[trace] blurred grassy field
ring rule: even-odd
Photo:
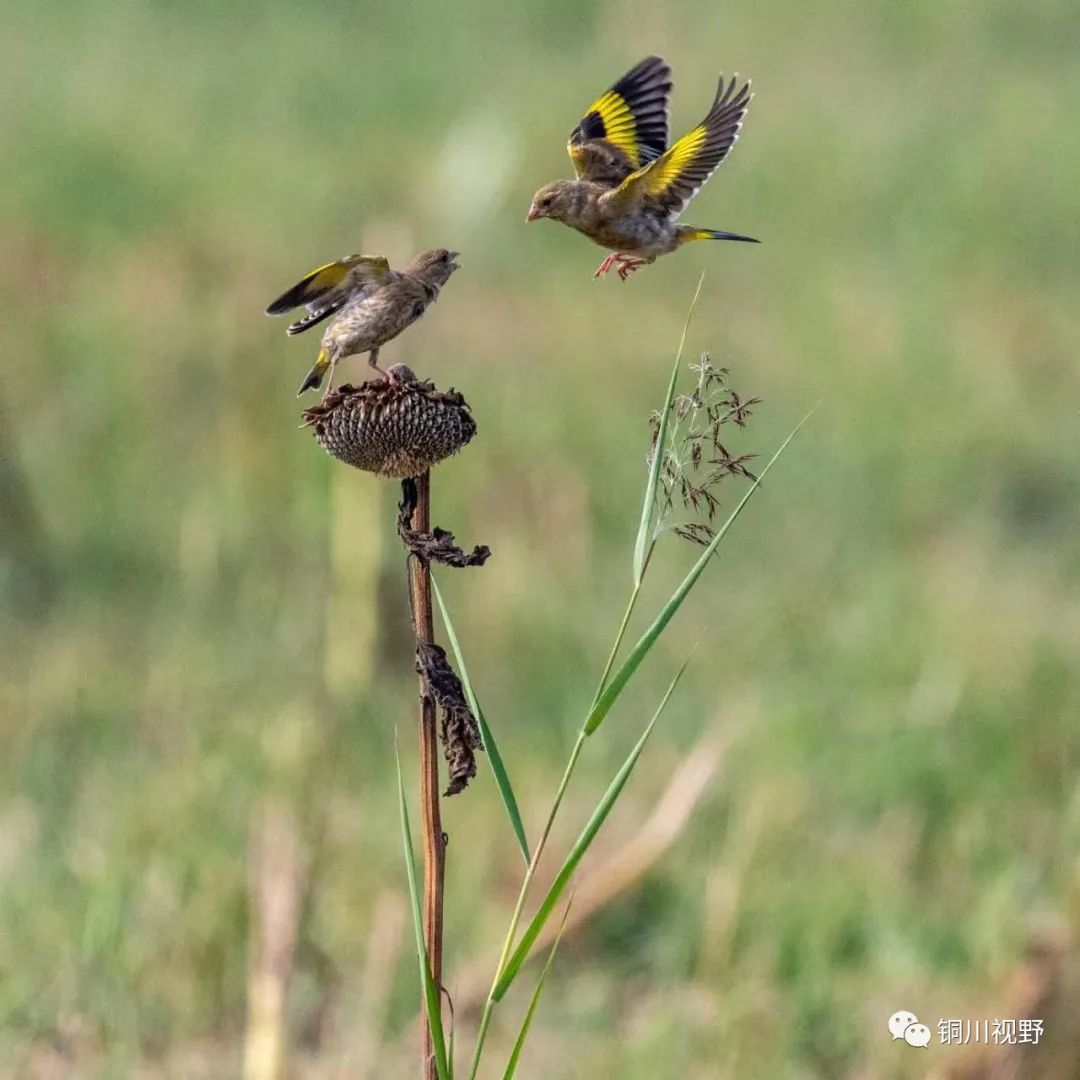
[[[696,279],[709,271],[688,345],[733,368],[736,387],[766,399],[740,450],[766,453],[817,399],[824,403],[736,530],[625,704],[593,741],[556,833],[562,851],[639,731],[675,664],[707,623],[707,640],[599,846],[609,855],[631,842],[673,772],[704,733],[724,740],[723,766],[673,850],[566,942],[538,1017],[524,1075],[545,1077],[892,1078],[921,1076],[947,1052],[897,1047],[884,1023],[900,1007],[927,1019],[989,1015],[1032,933],[1076,927],[1080,877],[1080,546],[1077,202],[1080,14],[1067,0],[914,2],[540,3],[86,3],[13,5],[0,38],[0,127],[7,165],[0,177],[0,519],[0,1074],[15,1076],[237,1076],[245,1032],[251,831],[269,803],[294,818],[306,883],[288,1015],[296,1076],[411,1076],[415,964],[401,929],[405,893],[392,783],[393,727],[409,733],[414,697],[400,549],[391,529],[396,488],[334,466],[297,426],[295,391],[315,342],[288,339],[260,310],[306,268],[348,251],[458,247],[464,264],[434,311],[383,355],[467,392],[481,431],[474,445],[435,475],[435,520],[496,554],[484,570],[440,575],[482,699],[535,831],[587,704],[625,597],[649,428]],[[566,230],[522,223],[534,187],[567,171],[564,137],[591,97],[647,51],[675,66],[674,129],[699,120],[720,69],[753,75],[758,94],[738,148],[687,219],[763,237],[762,247],[700,244],[622,283],[590,279],[601,252]],[[447,987],[502,935],[521,865],[488,772],[448,806]],[[644,619],[693,554],[678,542],[666,548],[641,611]],[[527,980],[508,998],[507,1020],[525,1007]]]

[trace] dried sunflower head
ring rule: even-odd
[[[475,434],[476,426],[464,397],[455,391],[439,392],[431,382],[420,381],[404,364],[391,368],[392,380],[372,380],[359,386],[345,385],[330,392],[325,401],[304,411],[301,425],[313,427],[317,440],[331,455],[348,464],[392,479],[418,476],[465,446]]]

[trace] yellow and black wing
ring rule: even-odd
[[[715,101],[705,119],[658,157],[627,176],[616,189],[605,194],[602,199],[628,209],[635,205],[643,204],[671,219],[676,218],[726,157],[737,139],[752,96],[749,81],[736,91],[736,77],[726,85],[721,76]]]
[[[579,179],[616,184],[632,171],[655,159],[667,148],[669,107],[668,101],[672,87],[670,68],[661,57],[649,56],[637,64],[595,101],[571,133],[568,144],[568,151]]]
[[[304,331],[322,321],[341,308],[349,299],[383,282],[390,273],[389,261],[383,256],[351,255],[316,268],[269,305],[266,310],[266,315],[279,315],[301,306],[307,307],[309,314],[288,327],[287,333],[294,335]]]

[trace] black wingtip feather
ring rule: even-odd
[[[749,79],[736,91],[738,79],[737,74],[732,76],[730,82],[726,82],[723,74],[719,78],[717,91],[708,119],[723,111],[745,111],[752,97],[752,83]]]
[[[270,316],[277,316],[285,313],[296,305],[285,305],[285,297],[283,296],[271,303],[265,310],[265,315]]]
[[[310,275],[292,287],[272,302],[266,309],[266,314],[274,316],[283,314],[301,305],[304,301],[307,289],[311,279]]]
[[[660,201],[663,213],[670,217],[679,215],[689,202],[729,154],[740,133],[741,127],[752,97],[749,79],[737,90],[738,76],[733,76],[729,82],[722,74],[719,79],[716,97],[701,125],[706,129],[705,139],[696,149],[693,160],[680,170],[680,175],[672,182]],[[717,236],[718,239],[740,239],[753,243],[752,238]]]
[[[662,57],[652,55],[643,59],[616,82],[611,89],[623,97],[635,118],[638,140],[646,158],[657,156],[667,148],[668,142],[669,110],[668,100],[672,89],[671,68]]]

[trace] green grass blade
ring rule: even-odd
[[[504,1074],[503,1080],[512,1080],[516,1070],[535,1013],[547,978],[566,927],[567,918],[573,902],[573,893],[571,893],[564,910],[558,933],[552,945],[529,1004]]]
[[[433,576],[432,585],[440,613],[469,704],[477,720],[489,764],[505,808],[526,864],[530,863],[530,853],[523,823],[512,786],[494,736],[486,721],[475,694],[453,625],[437,584]]]
[[[610,785],[574,845],[516,948],[501,972],[491,995],[494,1001],[500,1001],[529,955],[538,935],[546,923],[575,871],[622,792],[652,731],[689,663],[689,656],[674,677],[648,725]]]
[[[633,579],[635,586],[640,586],[644,574],[646,555],[651,535],[656,492],[664,456],[664,447],[666,439],[672,403],[680,367],[681,347],[674,361],[664,402],[661,412],[653,457],[650,467],[644,497],[638,531],[635,543],[633,563]]]
[[[763,482],[765,477],[812,414],[812,409],[791,432],[777,450],[708,545],[652,623],[635,645],[619,669],[611,679],[590,711],[584,727],[585,733],[591,735],[603,721],[621,692],[649,652],[696,583],[724,537]]]
[[[424,941],[422,918],[405,791],[399,756],[397,756],[397,771],[401,822],[408,882],[412,910],[420,972],[439,1080],[451,1080],[441,1016],[439,991],[434,982]]]
[[[655,497],[664,455],[664,448],[680,364],[691,319],[700,295],[705,276],[704,271],[700,278],[685,321],[673,366],[663,406],[660,413],[660,422],[652,461],[646,486],[640,522],[635,544],[633,564],[633,578],[635,587],[640,587],[643,577],[652,533]]]

